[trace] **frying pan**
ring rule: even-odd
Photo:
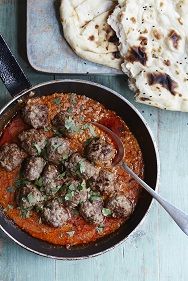
[[[7,123],[15,114],[19,109],[19,100],[27,99],[32,91],[35,97],[39,97],[49,95],[55,92],[63,93],[64,92],[72,92],[89,97],[99,102],[111,110],[115,111],[126,123],[136,138],[142,150],[145,168],[144,180],[154,189],[157,187],[159,175],[159,159],[156,145],[150,130],[146,122],[139,112],[135,109],[133,105],[120,95],[114,91],[106,87],[92,82],[77,80],[60,80],[43,83],[33,87],[31,85],[13,56],[2,37],[0,35],[0,75],[3,82],[13,97],[11,101],[0,110],[0,130],[1,132]],[[35,253],[48,257],[67,260],[72,259],[83,259],[103,253],[119,244],[129,237],[129,236],[138,226],[146,215],[153,199],[143,190],[135,210],[131,218],[116,231],[112,234],[100,239],[96,242],[80,246],[75,246],[69,249],[62,246],[53,245],[38,239],[34,238],[19,228],[8,218],[4,214],[2,210],[0,212],[0,227],[10,238],[23,247]]]

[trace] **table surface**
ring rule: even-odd
[[[165,212],[160,207],[157,203],[154,203],[145,221],[137,230],[137,235],[133,235],[124,243],[113,250],[103,255],[91,259],[79,261],[58,261],[38,256],[23,249],[10,240],[1,230],[0,233],[0,281],[53,280],[86,281],[105,281],[109,280],[117,281],[121,280],[132,281],[168,281],[183,281],[188,280],[188,241],[186,236],[182,233]],[[123,76],[88,75],[86,76],[41,74],[33,70],[28,63],[26,53],[26,34],[25,30],[26,16],[26,5],[24,0],[0,0],[0,31],[6,39],[11,48],[33,85],[43,81],[69,77],[85,79],[97,82],[112,88],[121,94],[134,104],[143,115],[151,127],[158,144],[161,162],[161,172],[159,192],[177,206],[188,212],[188,168],[188,114],[184,113],[164,111],[134,103],[133,98],[133,93],[126,90],[127,86],[127,79]],[[0,82],[0,108],[11,98],[4,86]]]

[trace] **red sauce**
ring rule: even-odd
[[[31,217],[25,219],[20,216],[20,212],[15,203],[14,192],[9,192],[7,188],[14,186],[15,179],[19,176],[20,166],[12,172],[8,172],[0,167],[0,205],[4,208],[7,215],[21,228],[34,237],[41,239],[54,244],[65,245],[73,245],[87,243],[96,240],[101,237],[111,233],[118,229],[120,225],[124,222],[123,219],[106,218],[104,222],[104,228],[102,232],[98,232],[95,225],[89,224],[82,218],[78,216],[73,217],[67,224],[62,227],[56,228],[51,227],[40,222],[37,213],[33,212]],[[29,100],[29,103],[46,104],[49,108],[50,113],[49,119],[51,120],[58,111],[60,107],[65,110],[71,106],[73,107],[73,112],[76,118],[81,118],[86,122],[94,121],[101,122],[120,136],[126,150],[125,160],[141,178],[143,174],[143,168],[142,153],[136,140],[122,119],[113,112],[105,108],[99,103],[83,96],[76,96],[76,101],[73,105],[69,94],[52,94],[54,95]],[[120,167],[116,167],[112,170],[118,174],[119,189],[136,205],[139,196],[140,186],[133,180]],[[17,141],[17,135],[27,127],[23,122],[20,116],[16,116],[5,129],[0,140],[0,145],[11,142]],[[89,131],[85,131],[84,133],[75,135],[71,142],[72,148],[81,152],[83,143],[87,138],[91,136]],[[104,137],[104,133],[97,128],[96,129],[97,135]],[[62,102],[59,104],[54,103],[54,99],[58,99]],[[70,233],[74,230],[74,234],[71,238]],[[45,133],[50,137],[51,133]],[[7,208],[10,204],[13,208]]]

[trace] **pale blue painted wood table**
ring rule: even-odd
[[[30,280],[39,281],[43,280],[48,281],[55,280],[76,281],[80,280],[85,281],[118,281],[122,280],[131,281],[184,281],[188,280],[188,239],[177,227],[163,210],[155,203],[154,203],[145,221],[139,228],[136,234],[130,237],[125,243],[113,250],[101,256],[88,260],[67,262],[52,260],[35,255],[19,247],[8,238],[0,231],[0,281],[25,281]],[[161,174],[159,192],[179,207],[188,212],[188,114],[162,111],[139,104],[135,104],[150,125],[158,144],[161,161]],[[60,76],[45,75],[36,72],[27,64],[25,40],[25,1],[7,0],[0,0],[0,31],[5,37],[32,83],[36,84],[40,82],[54,79],[67,77],[66,75]],[[127,84],[127,80],[123,77],[98,76],[90,75],[88,76],[75,76],[79,78],[91,80],[102,84],[112,88],[124,96],[133,103],[133,94],[129,91],[125,91]],[[0,82],[0,106],[2,107],[10,98],[4,86]]]

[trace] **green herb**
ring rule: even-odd
[[[40,177],[36,180],[35,180],[34,184],[39,187],[39,188],[43,186],[43,179],[44,178]]]
[[[75,231],[70,231],[66,232],[69,237],[73,237],[75,233]]]
[[[36,200],[31,191],[27,196],[27,199],[30,204],[32,204],[36,202]]]
[[[78,104],[77,103],[77,98],[76,94],[71,94],[70,97],[70,103],[74,105]]]
[[[15,191],[14,187],[10,186],[8,187],[7,188],[7,192],[12,193]]]
[[[94,138],[89,138],[85,141],[84,146],[88,146],[90,144],[93,139]]]
[[[70,191],[72,192],[68,192],[65,196],[65,201],[69,201],[73,198],[74,194],[74,191]]]
[[[42,151],[38,144],[33,144],[33,146],[36,150],[37,151],[37,155],[40,155]]]
[[[61,99],[59,98],[55,98],[53,101],[54,104],[56,105],[60,105],[61,103]]]
[[[52,130],[55,136],[61,137],[62,135],[59,131],[53,128]]]
[[[46,132],[50,131],[52,129],[49,127],[45,127],[44,130]]]
[[[85,181],[81,181],[83,182],[78,185],[78,190],[80,191],[84,189],[85,187],[86,189],[86,182]]]
[[[64,172],[60,174],[59,177],[60,178],[62,179],[63,178],[66,176],[66,172]]]
[[[90,194],[89,198],[91,202],[92,200],[92,202],[95,201],[101,200],[101,196],[99,192],[95,192],[91,191]]]
[[[73,109],[72,107],[69,107],[67,110],[68,113],[72,113]]]
[[[107,208],[103,208],[102,211],[103,215],[106,216],[111,216],[112,212],[111,210]]]
[[[91,124],[87,124],[87,123],[83,125],[82,128],[83,130],[88,129],[90,133],[93,137],[96,137],[96,134],[94,128]]]
[[[41,205],[37,205],[39,206],[35,206],[35,210],[38,212],[44,211],[43,210],[43,206]]]
[[[104,229],[104,225],[100,225],[96,227],[96,231],[99,233],[102,233]]]
[[[24,217],[25,219],[30,217],[30,210],[26,209],[21,209],[20,211],[20,215],[23,219]]]
[[[70,184],[68,187],[69,190],[74,191],[76,190],[76,186],[74,184]]]
[[[71,116],[67,117],[69,118],[65,118],[65,123],[64,125],[66,129],[70,132],[78,132],[80,130],[80,126],[77,125]]]
[[[62,161],[64,161],[68,159],[69,158],[69,154],[64,154],[62,158]]]
[[[60,186],[56,186],[51,189],[51,190],[54,195],[57,191],[60,191],[58,190],[62,187]]]
[[[84,173],[86,168],[85,169],[85,165],[84,161],[81,161],[77,163],[77,168],[76,166],[77,171],[79,174],[83,174]]]
[[[85,117],[81,115],[80,117],[79,117],[81,121],[84,121]]]
[[[18,187],[18,188],[23,186],[29,183],[29,181],[23,178],[19,178],[21,179],[17,179],[15,182],[16,187]]]

